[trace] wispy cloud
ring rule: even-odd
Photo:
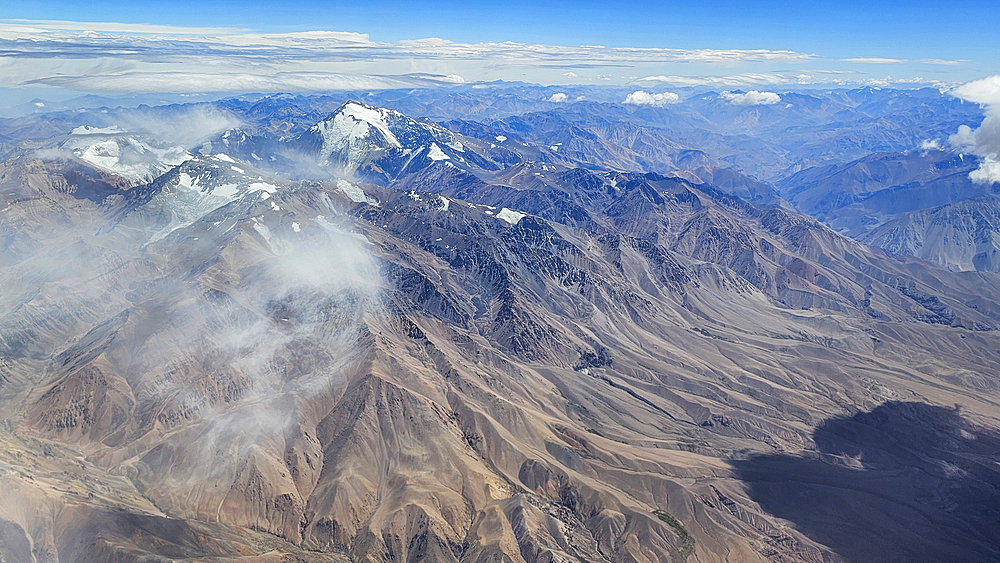
[[[139,72],[128,72],[119,74],[95,74],[72,76],[53,76],[29,80],[26,84],[43,85],[88,91],[135,93],[149,92],[182,93],[198,91],[215,92],[269,92],[285,90],[300,91],[390,89],[436,86],[460,83],[460,78],[453,75],[436,77],[427,74],[396,76],[383,76],[318,73],[283,73],[266,74],[239,73]]]
[[[40,86],[107,93],[168,93],[312,91],[425,87],[493,80],[521,80],[548,83],[573,83],[702,86],[722,89],[805,84],[849,85],[886,79],[872,77],[863,70],[879,64],[948,65],[957,62],[934,58],[916,62],[890,58],[865,57],[836,60],[790,50],[640,48],[608,47],[596,45],[570,46],[508,42],[460,43],[438,37],[390,42],[374,41],[365,33],[326,31],[263,33],[227,27],[191,27],[103,22],[0,20],[0,83],[3,87]],[[828,78],[839,74],[855,74],[857,79]]]
[[[794,62],[812,60],[813,55],[784,50],[736,50],[645,48],[611,48],[600,46],[563,46],[507,42],[459,43],[439,38],[386,42],[372,42],[366,34],[323,31],[276,34],[237,33],[215,34],[196,34],[197,28],[174,28],[167,26],[138,26],[151,29],[165,28],[161,35],[128,35],[101,33],[96,30],[78,33],[66,33],[65,21],[54,27],[46,27],[42,21],[32,24],[0,24],[0,38],[4,39],[5,56],[95,56],[102,49],[114,49],[119,57],[146,62],[170,61],[179,56],[209,55],[272,61],[347,61],[409,58],[462,59],[491,60],[527,64],[566,64],[611,63],[625,66],[645,62],[683,62],[717,64],[748,62]],[[101,24],[110,30],[119,29],[126,33],[137,26],[121,24]],[[192,31],[182,35],[177,30]]]
[[[652,67],[667,65],[691,65],[790,64],[814,60],[814,55],[785,50],[742,50],[602,47],[598,46],[565,46],[508,42],[462,43],[436,38],[388,42],[372,41],[367,34],[325,31],[269,34],[226,28],[207,28],[86,22],[6,20],[0,23],[0,80],[8,85],[49,85],[80,90],[130,92],[166,92],[410,87],[423,82],[462,82],[446,78],[472,72],[471,80],[519,79],[524,70],[562,69],[564,79],[595,80],[596,76],[579,77],[580,69]]]
[[[798,82],[801,75],[794,75],[782,73],[743,73],[720,76],[682,76],[678,75],[662,76],[648,76],[639,79],[635,82],[654,84],[660,83],[682,86],[742,87],[765,84],[789,84]]]
[[[906,62],[904,59],[872,57],[859,57],[857,58],[852,58],[838,59],[842,62],[869,64],[897,64]]]
[[[961,64],[967,61],[958,60],[936,59],[921,59],[920,63],[921,62],[926,64],[952,66]]]
[[[244,29],[231,27],[185,27],[165,25],[123,23],[109,22],[79,22],[60,20],[45,20],[1,19],[0,24],[0,33],[38,33],[55,30],[104,32],[134,34],[196,35],[209,35],[230,34],[248,31]]]
[[[692,76],[669,75],[649,76],[633,80],[637,84],[667,84],[679,87],[691,87],[704,86],[716,88],[747,88],[780,85],[806,85],[859,86],[863,85],[885,87],[924,84],[930,84],[942,88],[947,87],[945,83],[920,77],[902,78],[895,78],[891,76],[871,77],[855,71],[835,72],[812,69],[795,75],[790,72],[746,73],[715,76],[708,75]]]

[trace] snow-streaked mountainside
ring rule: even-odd
[[[529,85],[496,84],[431,91],[237,97],[205,104],[63,112],[0,121],[0,555],[0,561],[41,563],[182,561],[487,563],[996,561],[1000,556],[1000,278],[996,256],[1000,212],[990,186],[970,182],[968,154],[916,150],[922,141],[982,116],[932,89],[779,92],[780,102],[741,106],[719,92],[687,91],[665,108],[620,103],[626,93],[592,89],[578,94],[607,97],[550,103],[553,91]]]
[[[227,155],[221,154],[195,157],[185,161],[148,185],[133,190],[129,193],[125,213],[135,212],[154,215],[142,219],[143,228],[148,230],[154,224],[156,228],[149,237],[149,242],[156,242],[176,230],[190,225],[208,213],[229,203],[248,196],[266,200],[280,188],[284,181],[241,162],[237,162]],[[141,212],[137,210],[137,206],[141,206]]]
[[[91,128],[83,125],[73,130],[70,137],[58,145],[58,149],[69,151],[76,157],[100,170],[127,180],[130,184],[135,185],[151,181],[173,167],[180,164],[193,156],[185,149],[178,146],[154,146],[135,136],[122,131],[116,126],[101,128]]]

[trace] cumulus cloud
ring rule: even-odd
[[[987,78],[966,83],[953,89],[951,94],[964,100],[986,106],[996,106],[1000,105],[1000,75],[995,75]]]
[[[781,99],[777,93],[771,92],[764,92],[752,90],[745,93],[722,92],[721,97],[733,105],[744,106],[769,105],[778,103]]]
[[[567,94],[563,93],[555,93],[547,100],[550,102],[557,103],[566,102],[568,98]]]
[[[643,105],[658,107],[663,107],[672,104],[680,103],[680,98],[677,94],[672,92],[658,93],[648,93],[642,90],[638,90],[627,95],[622,104]]]
[[[978,169],[970,173],[970,178],[976,183],[989,183],[1000,182],[1000,74],[968,83],[951,90],[951,94],[961,99],[984,106],[987,115],[977,129],[964,125],[960,126],[957,132],[949,138],[949,142],[955,147],[961,150],[966,150],[980,157],[981,163]]]
[[[941,143],[936,139],[926,139],[921,142],[920,149],[923,150],[941,150],[942,148]]]

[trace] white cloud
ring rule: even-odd
[[[567,94],[563,93],[555,93],[547,100],[550,102],[559,103],[566,102],[568,98]]]
[[[721,97],[734,105],[744,106],[771,105],[780,102],[781,98],[777,93],[771,92],[762,92],[754,90],[744,93],[721,92]]]
[[[434,74],[433,84],[460,83],[467,77],[474,81],[541,79],[557,67],[566,79],[576,79],[580,68],[621,67],[644,68],[651,73],[670,65],[788,64],[813,60],[813,55],[784,50],[725,50],[542,45],[510,42],[460,43],[438,38],[381,42],[360,33],[321,31],[263,34],[231,28],[207,28],[88,22],[0,20],[0,82],[7,87],[30,85],[56,85],[70,89],[113,92],[203,92],[234,91],[245,87],[258,91],[330,88],[327,84],[349,83],[348,76],[357,76],[359,81],[382,79],[386,87],[413,87],[423,75]],[[607,73],[594,77],[599,80],[612,79]]]
[[[951,90],[951,94],[961,99],[982,105],[989,106],[996,106],[1000,105],[1000,75],[995,75],[987,78],[966,83]]]
[[[921,150],[941,150],[942,148],[941,143],[936,139],[927,139],[922,141],[920,146]]]
[[[969,177],[976,183],[993,183],[1000,182],[1000,159],[995,155],[987,155],[982,160],[980,166],[977,170],[970,172]]]
[[[648,76],[637,80],[636,82],[654,84],[669,84],[677,86],[704,86],[727,87],[742,87],[766,84],[785,84],[799,81],[803,75],[788,75],[781,73],[742,73],[733,75],[719,76],[686,76],[672,75]]]
[[[675,104],[680,102],[680,98],[677,94],[672,92],[658,93],[648,93],[642,90],[638,90],[627,95],[622,103],[626,104],[641,105],[647,105],[657,107],[663,107],[670,104]]]
[[[951,66],[961,64],[966,61],[957,60],[935,59],[923,59],[920,61],[926,64],[939,65],[944,65]]]
[[[130,72],[119,74],[90,74],[78,76],[54,76],[31,80],[26,83],[68,88],[87,91],[132,93],[151,92],[181,93],[202,91],[207,92],[269,92],[407,88],[457,83],[447,75],[435,80],[428,75],[380,76],[322,73],[277,73],[268,75],[249,73],[142,72]]]
[[[972,128],[967,125],[960,125],[957,132],[949,137],[949,144],[955,148],[963,150],[971,150],[975,148],[975,142]]]
[[[214,35],[238,33],[246,30],[238,28],[226,27],[183,27],[167,25],[159,25],[105,22],[80,22],[56,20],[39,20],[7,19],[0,22],[0,33],[7,32],[29,32],[39,33],[50,30],[146,34],[181,35]]]
[[[892,58],[868,57],[858,57],[856,58],[850,58],[840,59],[841,62],[859,63],[866,64],[894,64],[906,62],[905,60]]]
[[[463,43],[437,38],[379,42],[362,33],[319,30],[289,33],[261,33],[232,28],[185,27],[123,23],[22,20],[0,20],[0,83],[6,88],[46,85],[75,90],[129,93],[154,92],[197,93],[249,90],[261,92],[364,88],[404,88],[502,80],[547,82],[555,69],[566,80],[634,84],[638,87],[654,84],[748,89],[781,84],[858,84],[860,80],[831,80],[821,75],[832,73],[859,73],[850,69],[786,69],[829,62],[842,63],[791,50],[636,48],[591,45],[569,46],[504,42]],[[900,59],[866,57],[843,60],[857,65],[907,62]],[[959,62],[934,59],[913,62],[929,65]],[[712,75],[712,68],[724,68],[728,75]],[[624,69],[640,79],[622,77]]]
[[[961,99],[985,106],[986,116],[978,128],[974,129],[966,125],[960,126],[955,134],[950,137],[949,141],[954,147],[971,152],[982,158],[979,169],[970,173],[970,178],[976,183],[987,183],[1000,182],[1000,74],[983,79],[973,81],[952,89],[949,93]]]

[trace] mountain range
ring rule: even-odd
[[[927,131],[943,133],[976,113],[935,91],[864,90],[781,94],[782,105],[734,106],[718,93],[693,94],[679,107],[655,108],[588,99],[547,110],[540,89],[498,84],[493,91],[383,93],[364,101],[295,96],[35,115],[0,122],[4,145],[0,177],[0,406],[0,560],[37,562],[244,561],[652,562],[657,561],[993,561],[1000,557],[1000,335],[993,188],[968,181],[972,157],[917,147]]]

